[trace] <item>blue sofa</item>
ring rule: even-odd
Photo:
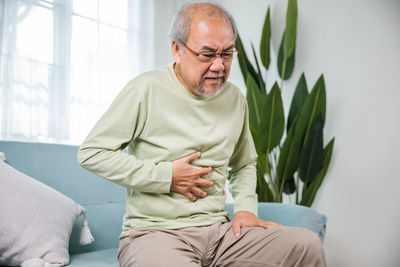
[[[79,232],[82,218],[78,218],[71,235],[69,249],[71,257],[69,266],[73,267],[90,266],[102,267],[111,266],[118,266],[117,253],[124,209],[125,190],[121,187],[86,171],[77,164],[76,157],[78,147],[65,145],[6,141],[0,141],[0,151],[6,155],[8,164],[20,171],[37,179],[64,194],[86,208],[87,218],[92,233],[95,239],[93,243],[85,246],[79,245]],[[323,240],[326,228],[326,217],[312,209],[297,205],[270,203],[259,203],[259,216],[264,219],[278,222],[288,226],[297,226],[307,228],[315,232]],[[233,204],[227,204],[226,209],[232,217]]]

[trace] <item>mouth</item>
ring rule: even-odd
[[[204,80],[215,81],[222,81],[224,80],[224,76],[218,76],[216,77],[205,77]]]

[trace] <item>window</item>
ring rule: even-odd
[[[13,140],[80,144],[90,129],[128,80],[143,70],[130,58],[140,58],[135,36],[139,32],[132,25],[137,25],[134,15],[143,3],[137,1],[117,0],[0,0],[0,46],[1,50],[0,69],[0,139]]]

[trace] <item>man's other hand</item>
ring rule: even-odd
[[[281,224],[275,222],[269,221],[265,221],[258,218],[258,217],[251,213],[246,211],[238,211],[240,212],[236,212],[233,218],[232,223],[232,227],[235,238],[239,238],[241,234],[241,228],[244,227],[262,227],[266,229],[270,226],[281,226]]]
[[[176,160],[172,161],[173,167],[173,171],[171,187],[171,191],[176,192],[182,194],[192,201],[196,201],[198,197],[206,197],[208,194],[199,187],[208,187],[213,186],[214,182],[200,178],[212,171],[212,167],[194,168],[189,163],[194,160],[199,158],[201,154],[200,152],[196,152],[187,156],[180,158]]]

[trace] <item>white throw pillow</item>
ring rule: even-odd
[[[69,263],[69,256],[68,249],[70,236],[74,223],[79,215],[85,214],[85,209],[76,203],[71,199],[50,187],[16,170],[1,160],[0,161],[0,265],[19,266],[24,262],[35,258],[39,258],[48,263],[58,265],[64,265]],[[89,241],[81,243],[90,243],[94,239],[90,236]],[[88,231],[87,227],[86,229],[81,229],[85,232]],[[85,219],[83,224],[88,224]]]

